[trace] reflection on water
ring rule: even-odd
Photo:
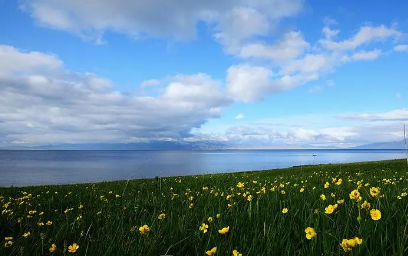
[[[21,186],[49,184],[79,183],[112,180],[120,180],[132,178],[148,178],[158,176],[169,176],[214,173],[280,168],[298,165],[313,164],[313,154],[317,155],[314,163],[340,163],[405,158],[403,150],[239,150],[217,151],[10,151],[0,150],[0,186]]]

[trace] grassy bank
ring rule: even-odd
[[[0,255],[204,255],[216,246],[216,255],[233,255],[234,250],[247,255],[408,255],[408,196],[408,177],[406,160],[388,161],[308,166],[268,171],[138,180],[75,185],[29,187],[25,188],[0,188],[0,202],[2,213],[0,217]],[[80,247],[72,246],[75,242]]]

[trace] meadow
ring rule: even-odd
[[[386,161],[305,166],[277,170],[136,180],[70,185],[0,188],[0,236],[1,242],[0,255],[234,255],[408,255],[408,172],[406,159]]]

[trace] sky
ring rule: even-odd
[[[351,147],[369,143],[396,141],[403,140],[403,124],[408,122],[408,2],[396,0],[382,1],[366,1],[238,0],[172,0],[131,1],[127,0],[18,0],[0,0],[0,146],[29,146],[64,143],[128,143],[166,141],[181,142],[220,142],[236,147],[251,148]]]

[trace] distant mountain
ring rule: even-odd
[[[396,141],[394,142],[375,143],[374,143],[362,145],[361,146],[353,147],[353,149],[404,149],[404,142],[402,141]]]

